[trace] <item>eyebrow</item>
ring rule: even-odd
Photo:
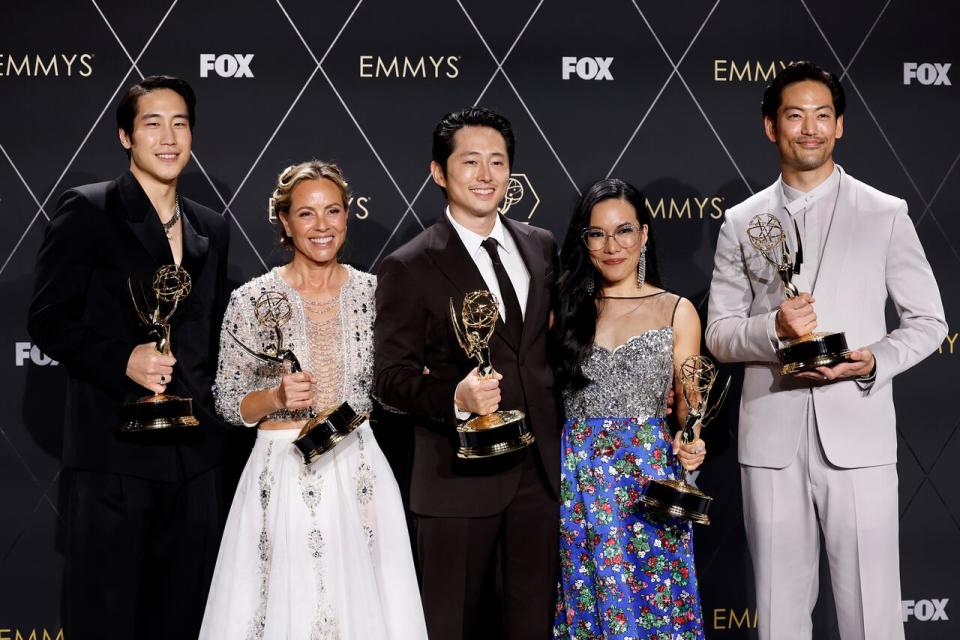
[[[784,110],[791,110],[789,109],[802,110],[807,109],[807,107],[794,105],[784,105]],[[813,110],[828,109],[832,110],[835,108],[831,105],[820,105],[816,106],[810,108]]]
[[[164,114],[160,113],[146,113],[140,115],[140,119],[145,119],[157,117],[163,117]],[[189,119],[189,115],[185,113],[177,113],[172,116],[172,118],[178,118]]]
[[[461,157],[473,155],[482,155],[482,152],[474,150],[469,151],[465,151],[458,154]],[[506,154],[499,151],[495,151],[490,154],[492,156],[505,156]]]

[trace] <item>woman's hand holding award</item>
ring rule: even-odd
[[[254,302],[254,314],[259,324],[265,328],[272,330],[274,334],[274,343],[261,350],[256,350],[245,344],[234,334],[228,330],[228,333],[239,346],[250,355],[264,362],[280,366],[292,373],[300,373],[302,369],[299,359],[289,348],[285,348],[282,327],[288,323],[292,317],[293,311],[288,298],[283,293],[275,291],[266,291]],[[305,423],[294,442],[307,465],[324,453],[330,450],[363,423],[367,416],[355,412],[345,401],[338,407],[325,410],[318,415],[313,415],[312,409],[310,419]]]
[[[695,440],[694,427],[699,423],[703,428],[715,418],[727,395],[730,385],[729,377],[716,400],[710,406],[710,396],[718,375],[718,370],[712,360],[705,356],[695,355],[686,358],[680,365],[678,375],[688,412],[681,436],[682,443],[690,443]],[[687,482],[687,471],[683,472],[678,480],[651,480],[640,500],[645,505],[663,513],[705,525],[710,524],[708,512],[712,498]]]

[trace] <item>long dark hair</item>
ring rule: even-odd
[[[606,178],[591,185],[580,197],[574,210],[560,254],[561,273],[558,281],[559,297],[553,333],[553,364],[560,388],[581,389],[589,383],[583,372],[582,364],[588,356],[594,341],[598,316],[597,300],[600,293],[600,276],[590,259],[588,251],[581,238],[582,230],[590,225],[591,210],[600,202],[610,199],[621,199],[631,204],[636,211],[639,224],[648,226],[646,253],[646,282],[658,287],[662,287],[656,256],[656,248],[651,220],[642,195],[636,187],[617,178]],[[588,283],[593,283],[593,291],[589,290]]]

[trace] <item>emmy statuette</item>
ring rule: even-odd
[[[797,240],[797,253],[792,257],[787,246],[786,236],[778,218],[770,213],[763,213],[754,217],[748,225],[747,232],[750,243],[778,272],[787,298],[796,298],[800,294],[792,279],[794,275],[799,274],[803,260],[799,231],[794,221],[794,228]],[[807,371],[822,366],[830,367],[846,360],[850,352],[843,332],[816,332],[788,341],[777,351],[781,366],[780,373],[786,375]]]
[[[456,427],[460,444],[456,455],[462,459],[486,458],[505,454],[520,450],[532,444],[536,439],[526,424],[524,412],[519,410],[498,411],[488,415],[472,417]],[[450,303],[451,319],[458,342],[468,357],[476,359],[480,378],[488,378],[494,374],[489,352],[489,343],[499,316],[497,297],[487,290],[478,290],[466,294],[462,304],[459,323],[452,297]]]
[[[293,312],[289,301],[284,293],[273,291],[265,291],[254,303],[254,315],[260,325],[274,331],[275,341],[262,351],[255,350],[242,342],[238,337],[228,330],[228,334],[242,349],[255,358],[268,363],[279,365],[293,373],[302,372],[302,367],[296,355],[289,349],[284,347],[282,327],[287,324],[292,317]],[[355,412],[345,401],[340,406],[312,416],[303,427],[293,443],[301,453],[305,464],[309,464],[326,452],[330,450],[364,422],[366,416]]]
[[[141,285],[142,304],[134,293],[132,282],[128,278],[128,289],[136,312],[142,324],[148,327],[149,334],[156,339],[156,350],[165,355],[171,355],[170,320],[180,301],[188,296],[192,287],[191,275],[181,266],[172,264],[157,269],[152,284],[155,304],[148,314],[145,310],[149,305]],[[123,433],[134,433],[166,430],[184,427],[196,426],[200,423],[192,414],[192,400],[169,394],[155,394],[124,404],[121,410],[121,422],[119,430]]]
[[[684,398],[689,409],[681,437],[682,443],[691,443],[695,438],[693,429],[698,422],[703,428],[713,420],[726,397],[730,386],[729,377],[714,403],[710,407],[710,396],[718,374],[715,364],[706,356],[694,355],[683,360],[679,369],[679,377]],[[710,524],[708,512],[712,498],[687,482],[688,473],[684,470],[679,480],[651,480],[640,500],[644,505],[663,513],[704,525]]]

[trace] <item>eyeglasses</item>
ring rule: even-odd
[[[580,235],[584,243],[590,251],[601,251],[605,246],[608,238],[612,236],[619,246],[625,249],[630,249],[638,243],[640,236],[640,227],[630,223],[619,226],[612,234],[607,234],[604,230],[596,227],[589,227],[584,229]]]

